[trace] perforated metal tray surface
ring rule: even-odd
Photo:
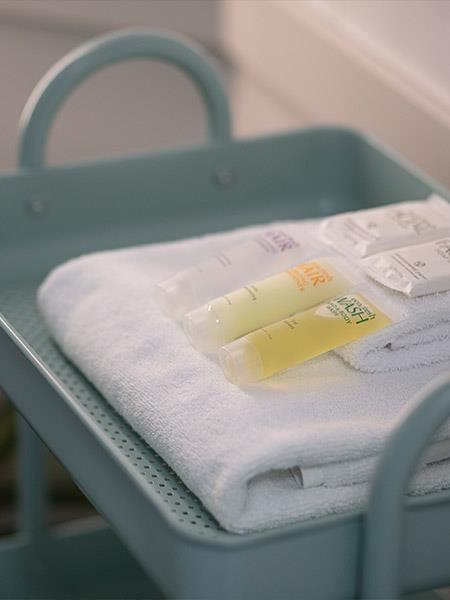
[[[101,395],[63,355],[49,337],[36,305],[37,283],[16,284],[0,291],[0,310],[17,332],[53,374],[58,381],[79,405],[83,412],[99,426],[108,437],[110,441],[126,459],[130,470],[135,470],[149,486],[149,493],[167,505],[167,510],[183,527],[198,535],[214,538],[232,535],[225,532],[184,484],[177,475],[120,416],[104,399]]]

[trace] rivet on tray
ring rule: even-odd
[[[213,177],[214,181],[218,186],[223,187],[228,187],[234,182],[235,176],[234,171],[229,167],[220,167],[215,170]]]
[[[31,197],[28,203],[27,207],[30,213],[36,216],[39,216],[46,212],[47,208],[47,201],[41,196],[36,195]]]

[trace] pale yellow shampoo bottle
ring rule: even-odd
[[[251,284],[220,297],[186,314],[183,321],[185,331],[192,344],[196,349],[207,353],[216,351],[222,346],[250,332],[282,319],[288,316],[316,305],[327,299],[354,288],[356,281],[346,261],[335,257],[325,257],[302,263],[283,272]]]
[[[255,331],[223,347],[219,353],[219,360],[226,376],[233,384],[244,385],[263,379],[331,350],[376,332],[398,320],[398,316],[389,311],[383,311],[362,293],[357,292],[339,296],[308,310],[304,311]]]

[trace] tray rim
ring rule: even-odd
[[[325,133],[332,133],[352,138],[363,143],[379,152],[419,179],[426,185],[450,200],[450,191],[445,186],[418,167],[411,161],[373,135],[355,128],[332,124],[322,124],[304,127],[284,132],[248,136],[240,138],[233,137],[228,140],[204,142],[196,145],[178,148],[171,148],[159,151],[132,153],[124,156],[99,158],[94,160],[78,161],[60,165],[47,165],[41,168],[19,168],[4,172],[0,174],[0,184],[9,179],[32,175],[38,175],[43,176],[55,174],[69,175],[81,171],[87,171],[98,168],[116,167],[125,164],[130,164],[145,161],[172,160],[196,155],[201,156],[219,150],[231,150],[237,146],[251,146],[267,143],[276,143],[285,140],[291,140],[301,136]]]

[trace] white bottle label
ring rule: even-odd
[[[285,231],[281,230],[269,230],[242,244],[227,249],[211,258],[197,264],[197,267],[202,272],[212,266],[209,261],[218,261],[221,266],[227,267],[237,263],[252,261],[256,264],[266,255],[274,255],[287,252],[300,247],[300,243]]]
[[[411,244],[415,244],[450,235],[450,204],[438,196],[434,195],[425,201],[406,202],[334,216],[327,219],[322,223],[321,232],[322,239],[337,249],[352,256],[362,258],[386,250]]]
[[[450,290],[450,236],[435,241],[403,248],[393,251],[382,253],[365,259],[361,262],[368,274],[377,281],[390,288],[401,292],[409,296],[418,296]]]
[[[238,287],[256,277],[264,276],[278,270],[278,265],[283,266],[283,257],[293,255],[300,254],[300,243],[283,230],[268,230],[263,233],[241,244],[230,247],[219,253],[195,265],[199,277],[195,277],[195,285],[197,289],[197,302],[205,299],[205,301]]]

